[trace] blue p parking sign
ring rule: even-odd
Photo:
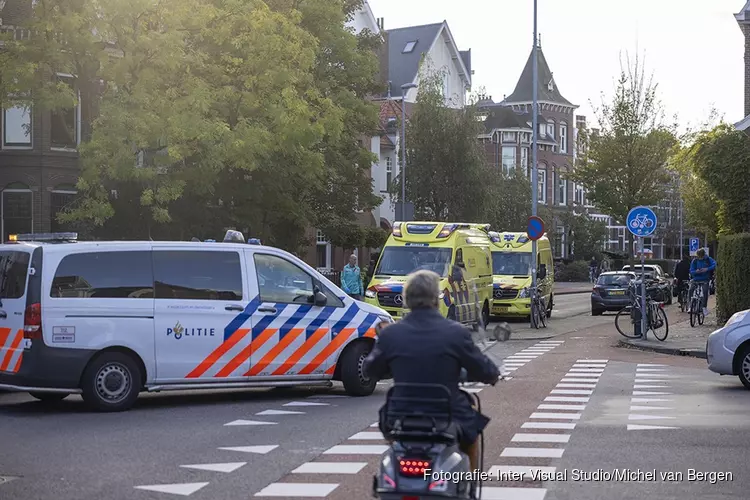
[[[691,238],[690,241],[690,254],[693,255],[697,254],[697,252],[700,246],[700,242],[699,238]]]

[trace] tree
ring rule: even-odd
[[[477,137],[481,132],[481,124],[476,117],[476,106],[470,105],[460,109],[446,107],[441,85],[442,73],[426,71],[421,81],[417,100],[406,127],[407,162],[406,175],[406,198],[414,204],[416,218],[439,221],[478,221],[487,216],[490,190],[493,174],[485,162]],[[391,190],[400,199],[402,179],[399,175]]]
[[[698,134],[693,143],[680,150],[672,162],[682,175],[686,209],[694,224],[708,234],[731,234],[750,232],[750,153],[750,140],[745,133],[726,123],[722,123],[714,128]]]
[[[498,231],[525,231],[528,219],[531,214],[531,182],[521,167],[517,167],[509,175],[502,171],[490,174],[485,181],[489,190],[486,210],[488,215],[484,218]]]
[[[644,67],[637,58],[632,64],[628,60],[620,75],[615,92],[610,102],[603,101],[597,117],[601,127],[601,133],[585,138],[589,141],[587,149],[580,157],[576,168],[569,178],[585,187],[589,198],[600,210],[613,216],[617,221],[624,223],[630,209],[640,205],[656,205],[663,196],[663,185],[668,179],[665,166],[676,140],[672,127],[664,125],[663,112],[656,93],[657,88],[652,79],[646,80]],[[629,233],[630,248],[633,248],[633,235]]]

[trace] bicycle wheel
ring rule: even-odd
[[[531,328],[537,329],[539,328],[539,324],[538,313],[536,305],[532,299],[531,305],[530,318],[530,324]]]
[[[542,328],[546,328],[546,308],[545,303],[543,298],[539,300],[538,306],[540,323]]]
[[[635,335],[635,331],[634,326],[631,315],[631,307],[625,307],[619,311],[615,317],[615,326],[619,333],[625,337],[632,339],[639,338],[641,336]],[[631,333],[625,333],[628,329]],[[621,322],[625,322],[624,323],[621,328]]]
[[[705,318],[705,317],[701,309],[698,314],[698,323],[699,325],[703,325]]]
[[[668,320],[665,310],[662,308],[657,308],[656,311],[655,317],[651,318],[652,322],[650,328],[657,340],[662,341],[666,340],[669,331],[669,327]],[[656,326],[661,323],[658,327]]]

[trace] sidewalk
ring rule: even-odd
[[[592,283],[584,282],[556,282],[554,286],[554,291],[555,295],[563,295],[583,293],[590,293],[594,285]]]
[[[663,343],[654,338],[651,332],[646,340],[620,338],[619,347],[633,348],[666,354],[690,356],[706,359],[706,342],[709,335],[718,328],[715,313],[716,300],[715,295],[708,298],[709,315],[705,319],[703,325],[690,326],[688,313],[682,313],[676,303],[667,309],[667,313],[670,323],[668,337]]]

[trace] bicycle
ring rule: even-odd
[[[702,284],[692,281],[691,281],[689,286],[694,286],[693,292],[690,298],[689,307],[690,323],[691,327],[695,327],[696,320],[699,325],[703,325],[705,317],[703,313],[703,309],[702,307],[704,295]]]
[[[682,283],[682,287],[679,294],[678,301],[680,304],[680,308],[681,312],[687,312],[689,308],[689,283]]]
[[[546,328],[546,305],[544,297],[540,295],[538,287],[536,289],[532,288],[530,289],[531,295],[531,308],[530,315],[531,327],[537,329],[542,328]]]
[[[615,318],[615,326],[619,333],[625,337],[634,339],[643,337],[643,332],[639,335],[635,334],[636,321],[639,324],[641,320],[641,297],[637,290],[640,284],[634,280],[629,284],[629,293],[631,300],[631,305],[627,306],[619,311]],[[666,340],[669,329],[668,319],[662,302],[658,302],[651,298],[648,292],[658,290],[657,286],[647,287],[646,296],[646,332],[652,331],[656,339],[660,341]],[[627,333],[620,325],[620,321],[626,314],[631,317],[629,319],[634,333]],[[663,337],[658,331],[664,326]]]

